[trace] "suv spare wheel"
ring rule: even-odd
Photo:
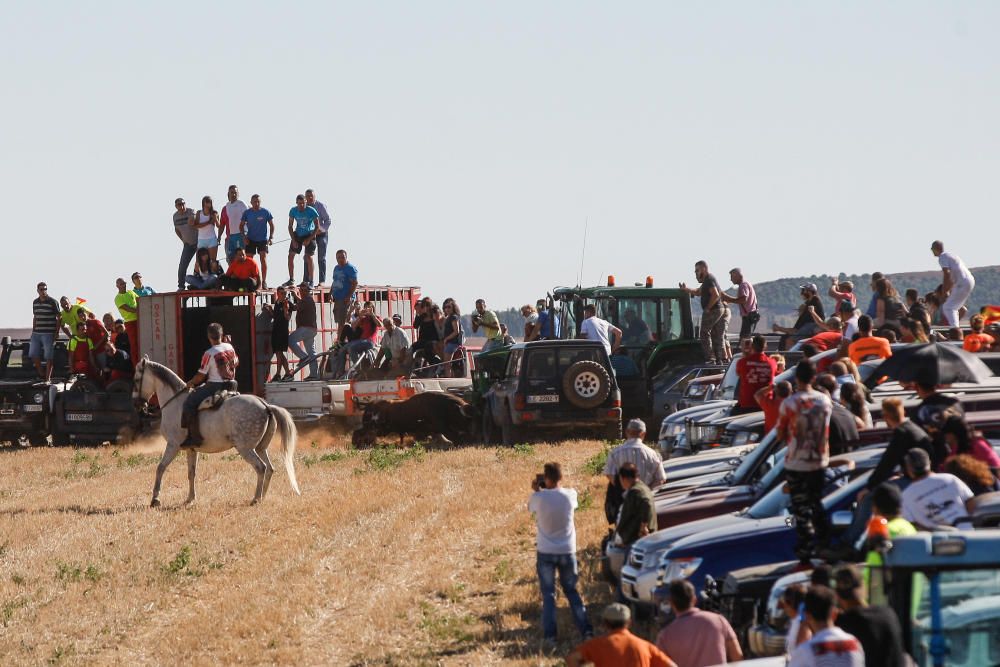
[[[587,409],[597,407],[606,400],[609,395],[611,387],[611,379],[606,369],[599,363],[592,361],[578,361],[568,368],[562,379],[562,389],[568,401],[576,407]]]

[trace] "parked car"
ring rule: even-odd
[[[686,407],[712,399],[725,369],[723,365],[695,364],[681,367],[669,368],[652,379],[652,412],[651,423],[660,424],[664,417]]]
[[[0,341],[0,441],[18,441],[23,436],[31,445],[42,445],[47,443],[52,415],[55,409],[56,397],[62,390],[69,371],[67,350],[64,340],[57,341],[54,350],[53,383],[47,383],[40,380],[28,355],[30,341],[3,337]]]
[[[482,397],[484,441],[495,441],[498,430],[504,444],[513,444],[527,438],[543,434],[563,438],[572,433],[581,433],[618,441],[621,436],[621,394],[605,348],[601,343],[587,340],[544,340],[516,344],[511,347],[503,373]]]

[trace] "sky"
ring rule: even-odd
[[[928,245],[937,237],[971,266],[996,264],[997,188],[1000,154],[1000,2],[435,2],[63,2],[5,3],[1,30],[0,187],[6,209],[1,327],[29,325],[36,281],[47,280],[52,296],[84,297],[98,311],[112,310],[115,279],[138,269],[158,292],[174,289],[180,246],[172,230],[173,199],[225,201],[226,187],[235,182],[246,202],[255,191],[279,221],[277,239],[287,239],[286,216],[296,194],[311,186],[333,215],[330,251],[346,247],[363,284],[418,285],[438,302],[451,295],[468,311],[478,296],[499,308],[533,302],[556,285],[597,284],[613,273],[621,285],[652,276],[660,287],[693,280],[693,262],[703,258],[721,275],[738,264],[751,282],[816,273],[929,270],[937,267]],[[271,284],[287,277],[285,243],[272,252]]]

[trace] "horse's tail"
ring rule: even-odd
[[[276,420],[281,434],[282,446],[282,455],[290,485],[296,494],[301,494],[297,481],[294,466],[294,456],[297,439],[297,430],[291,415],[285,408],[271,404],[267,404],[268,410]]]

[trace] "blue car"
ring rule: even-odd
[[[678,578],[689,579],[699,593],[703,591],[707,575],[717,580],[734,570],[787,560],[794,557],[796,536],[792,517],[785,508],[782,515],[757,520],[743,521],[695,534],[675,542],[662,556],[658,568],[658,580],[661,585]],[[856,496],[872,473],[866,472],[824,498],[823,504],[829,516],[838,511],[851,509]]]

